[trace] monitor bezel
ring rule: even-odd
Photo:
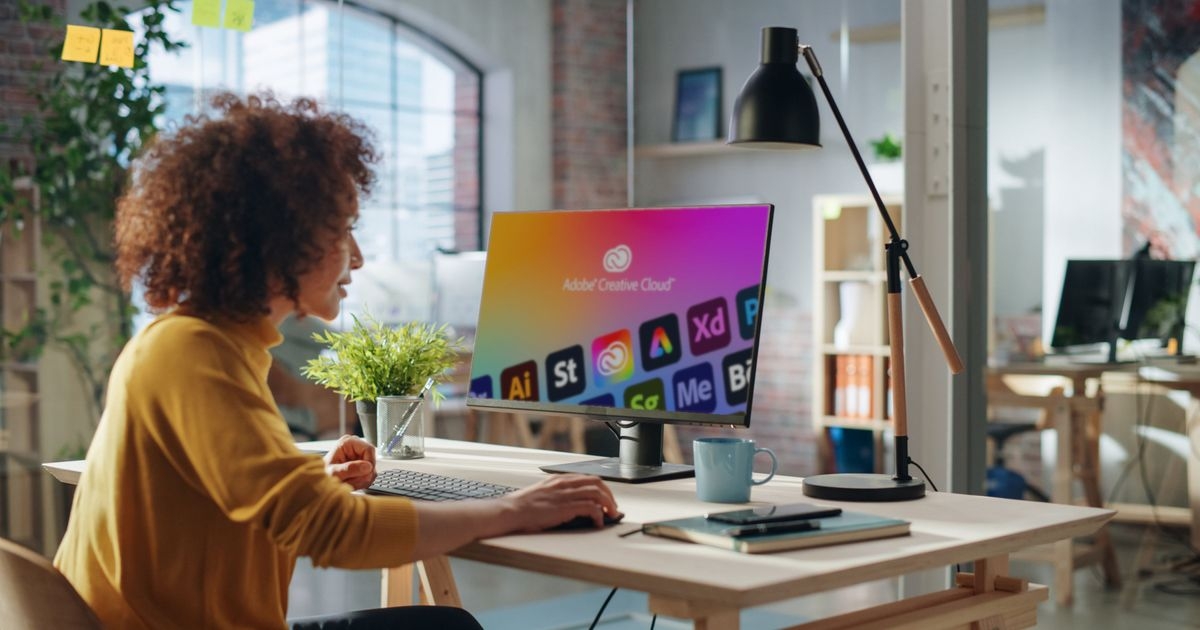
[[[640,410],[622,407],[596,406],[544,401],[522,401],[497,398],[480,398],[467,395],[465,405],[476,409],[512,412],[525,412],[549,416],[573,416],[601,422],[625,421],[712,426],[749,427],[751,422],[754,396],[758,372],[767,277],[769,265],[775,206],[769,203],[728,204],[673,206],[649,206],[632,208],[518,211],[494,213],[488,231],[490,236],[495,222],[501,215],[551,213],[596,213],[609,212],[693,210],[762,207],[767,208],[767,225],[764,245],[762,270],[758,285],[759,310],[755,320],[752,340],[750,370],[745,411],[739,414],[722,414],[680,411]],[[488,257],[484,273],[484,286],[487,286],[492,257]],[[474,379],[473,364],[467,380]],[[477,342],[479,330],[478,323],[475,330]]]

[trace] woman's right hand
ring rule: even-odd
[[[597,477],[577,474],[554,474],[534,484],[498,498],[460,501],[435,502],[413,501],[417,513],[418,529],[414,561],[444,554],[476,540],[512,534],[537,532],[559,525],[579,516],[591,517],[598,528],[603,526],[604,515],[619,516],[620,512],[608,486]]]
[[[497,530],[492,535],[539,531],[559,525],[579,516],[591,517],[598,528],[603,526],[605,514],[616,517],[621,514],[611,491],[601,479],[595,476],[576,474],[555,474],[532,485],[519,490],[498,499],[507,504]]]

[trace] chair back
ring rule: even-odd
[[[62,629],[100,629],[101,624],[93,612],[68,581],[46,558],[8,540],[0,538],[0,628],[17,630],[51,628]]]

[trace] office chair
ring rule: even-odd
[[[42,628],[99,630],[102,626],[93,612],[63,575],[44,557],[6,539],[0,539],[0,628]]]

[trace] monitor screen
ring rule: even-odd
[[[748,425],[772,208],[768,205],[497,213],[493,218],[472,365],[469,404],[612,419]]]
[[[1070,347],[1113,342],[1117,336],[1121,322],[1128,272],[1128,260],[1068,260],[1063,283],[1058,313],[1051,340],[1051,346],[1056,349],[1066,349]]]
[[[1121,337],[1128,339],[1157,339],[1166,340],[1181,333],[1194,269],[1194,261],[1178,261],[1143,258],[1133,262],[1132,290],[1126,319]]]

